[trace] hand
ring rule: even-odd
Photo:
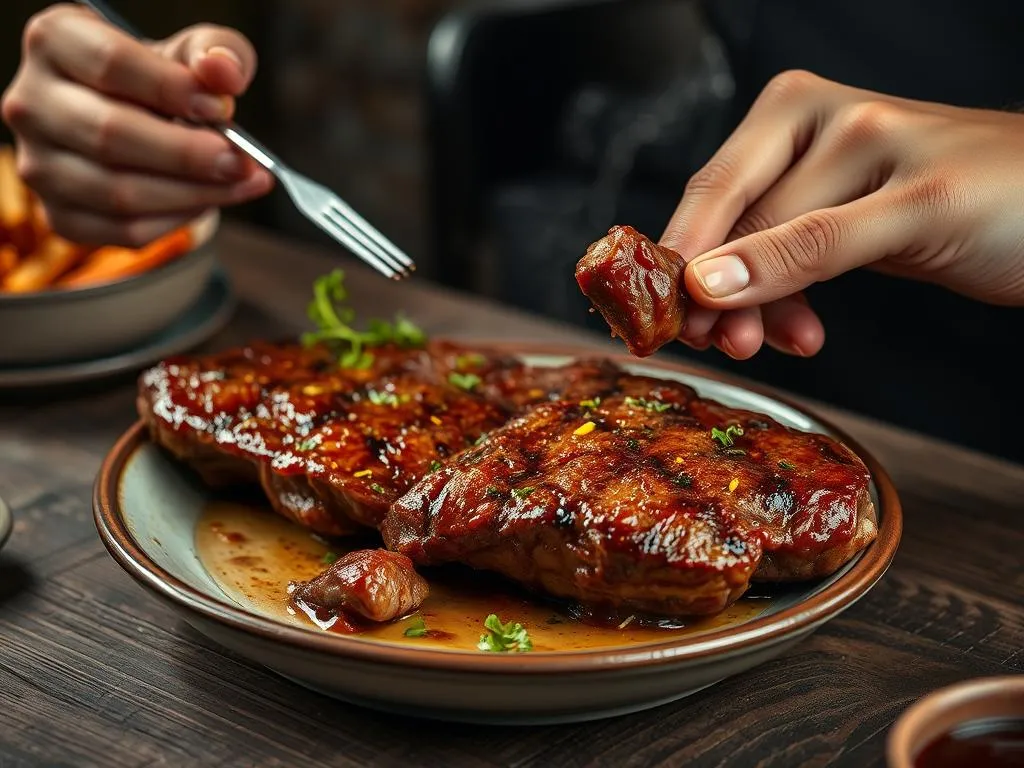
[[[237,152],[216,132],[175,122],[174,117],[210,121],[232,117],[235,98],[245,91],[256,69],[256,55],[248,40],[233,30],[203,25],[189,28],[162,42],[139,43],[80,6],[56,5],[33,17],[25,28],[22,64],[2,100],[2,116],[16,135],[19,173],[41,199],[54,232],[81,243],[139,246],[183,224],[208,209],[239,203],[266,193],[272,186],[270,175]]]
[[[765,343],[781,351],[809,357],[825,343],[822,324],[799,291],[861,266],[944,286],[959,293],[993,304],[1024,305],[1024,115],[955,107],[896,98],[837,84],[804,72],[787,72],[775,78],[764,90],[742,123],[703,169],[692,178],[661,242],[687,259],[686,286],[696,303],[681,341],[702,349],[714,344],[735,359],[749,358]]]

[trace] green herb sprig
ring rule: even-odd
[[[403,633],[405,637],[418,638],[426,636],[428,632],[425,622],[422,616],[417,617]]]
[[[734,439],[744,434],[743,427],[736,425],[729,425],[724,430],[717,427],[711,429],[711,438],[719,442],[722,448],[731,448],[734,444]]]
[[[450,384],[466,391],[473,391],[482,381],[480,377],[472,373],[461,373],[453,371],[449,374],[448,379]]]
[[[519,623],[509,622],[503,625],[496,614],[491,614],[484,620],[484,626],[487,632],[481,636],[477,646],[479,650],[487,652],[527,652],[532,651],[532,642],[526,629]]]
[[[342,368],[366,369],[373,363],[373,353],[369,350],[391,344],[404,348],[423,346],[427,339],[422,330],[405,317],[398,315],[393,322],[376,319],[371,319],[366,330],[360,331],[354,327],[355,313],[352,308],[344,304],[349,296],[344,284],[344,271],[337,269],[316,279],[313,286],[313,298],[307,310],[308,316],[318,329],[304,334],[302,338],[303,344],[310,346],[320,343],[326,343],[336,350],[339,356],[339,363]]]
[[[656,400],[650,400],[643,398],[626,397],[624,402],[629,407],[644,409],[653,412],[660,413],[665,411],[672,407],[671,403],[666,403]]]

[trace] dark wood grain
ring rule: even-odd
[[[0,555],[0,768],[41,765],[368,766],[624,766],[882,766],[884,739],[894,719],[918,696],[948,683],[976,676],[1024,672],[1024,468],[818,406],[877,455],[893,476],[905,508],[904,540],[890,572],[870,595],[780,659],[680,702],[645,713],[585,725],[529,728],[466,727],[380,715],[313,694],[206,641],[136,585],[104,552],[91,521],[90,488],[106,450],[134,418],[130,377],[77,391],[41,392],[0,398],[0,491],[16,514],[15,534]],[[207,346],[220,347],[258,337],[290,335],[302,327],[310,282],[339,258],[242,229],[229,229],[221,236],[221,251],[240,293],[241,305],[232,324]],[[611,342],[419,283],[393,285],[346,261],[357,308],[375,313],[403,309],[436,335],[569,341],[615,350]]]

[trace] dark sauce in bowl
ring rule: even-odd
[[[914,768],[1024,768],[1024,719],[986,719],[966,722],[929,743],[919,754],[914,763]]]

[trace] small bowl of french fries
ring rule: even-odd
[[[42,206],[17,175],[13,150],[8,146],[0,146],[0,367],[24,367],[94,359],[127,351],[171,325],[199,299],[217,263],[210,241],[219,224],[219,215],[214,211],[137,249],[109,246],[85,246],[70,242],[50,231]]]

